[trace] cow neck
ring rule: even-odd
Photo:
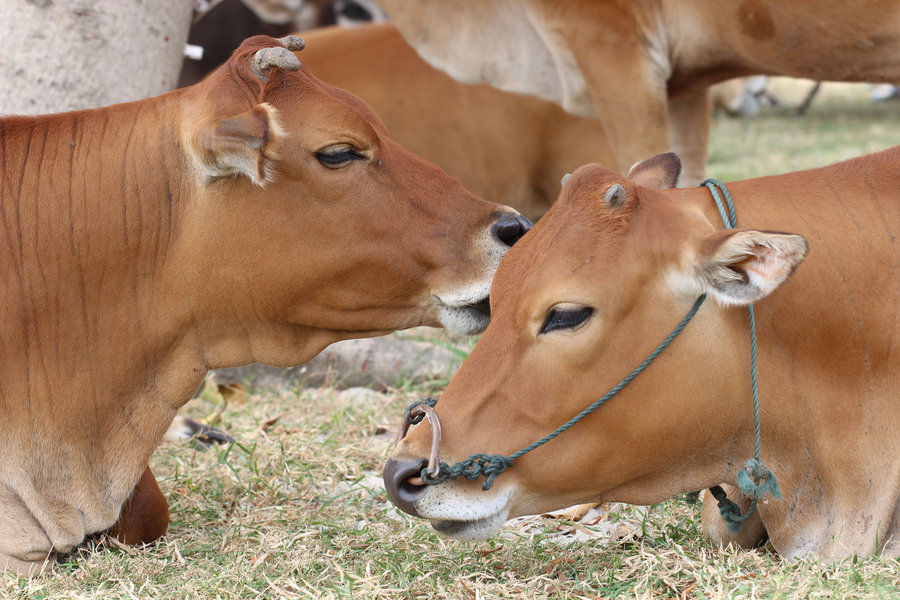
[[[556,438],[608,401],[649,366],[660,353],[665,350],[694,317],[706,299],[705,293],[695,301],[690,311],[654,351],[637,367],[607,393],[551,433],[508,456],[479,453],[452,465],[432,459],[422,470],[420,476],[423,484],[436,485],[452,478],[463,477],[473,481],[484,475],[482,490],[489,490],[495,478],[511,467],[516,459]],[[755,437],[754,457],[748,460],[737,475],[737,483],[742,492],[752,498],[748,511],[742,515],[738,506],[729,500],[721,486],[715,486],[709,490],[717,500],[721,514],[732,534],[739,531],[743,522],[754,514],[758,499],[768,494],[781,499],[781,493],[774,475],[760,460],[761,441],[757,375],[757,340],[753,305],[748,305],[750,331],[751,355],[751,374]],[[707,178],[700,186],[709,189],[726,229],[735,229],[737,225],[736,213],[730,193],[722,182]],[[411,424],[419,423],[427,416],[435,430],[439,431],[439,422],[433,409],[439,399],[429,398],[412,404],[405,410],[402,432]],[[432,457],[437,457],[439,450],[440,434],[433,435]],[[696,492],[689,495],[696,497]]]

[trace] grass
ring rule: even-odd
[[[677,498],[650,508],[604,506],[597,524],[540,516],[513,521],[495,538],[476,544],[440,539],[428,526],[393,509],[379,483],[380,469],[389,452],[402,408],[428,391],[420,386],[406,386],[383,394],[363,389],[284,389],[231,398],[218,423],[236,436],[234,445],[206,450],[175,444],[162,445],[151,464],[171,505],[172,523],[167,538],[151,548],[129,548],[90,542],[61,562],[53,574],[32,581],[0,574],[0,598],[364,598],[368,599],[483,598],[897,598],[900,562],[871,556],[831,563],[810,560],[789,564],[766,550],[750,552],[709,547],[699,534],[699,510]],[[747,120],[715,118],[709,173],[726,180],[817,166],[898,143],[900,103],[871,104],[866,87],[827,85],[807,116],[798,119],[786,106]],[[807,84],[781,80],[774,87],[785,104],[799,102]],[[186,407],[193,417],[215,413],[221,398],[209,393]],[[462,355],[471,347],[471,341],[424,335]],[[422,340],[421,330],[402,335]]]
[[[713,121],[707,174],[725,181],[777,174],[826,165],[900,144],[900,100],[873,102],[869,100],[870,87],[864,84],[824,83],[806,115],[798,116],[795,110],[812,86],[812,82],[785,78],[774,78],[770,86],[780,101],[780,106],[769,109],[750,119],[735,119],[717,115]]]

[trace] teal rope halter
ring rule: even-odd
[[[736,533],[740,530],[742,523],[754,514],[759,499],[769,494],[779,500],[782,495],[774,474],[762,462],[760,457],[761,445],[761,431],[759,409],[757,368],[757,342],[754,306],[748,305],[751,351],[751,374],[755,435],[754,457],[747,461],[736,477],[737,483],[742,492],[752,498],[750,506],[745,514],[741,515],[739,507],[733,502],[729,500],[720,486],[715,486],[709,490],[717,500],[721,515],[726,522],[731,533]],[[730,229],[736,228],[737,224],[734,206],[729,191],[722,182],[710,178],[700,183],[709,189],[725,225]],[[730,212],[727,216],[718,192],[721,192]]]
[[[429,466],[423,467],[421,474],[422,481],[429,485],[439,484],[451,478],[462,477],[473,481],[484,475],[482,490],[489,490],[496,477],[512,466],[515,460],[552,440],[579,422],[613,397],[649,366],[662,351],[666,349],[693,318],[706,299],[705,293],[699,297],[685,317],[650,355],[606,394],[594,402],[551,433],[508,456],[478,453],[453,465],[441,461],[433,473]],[[760,461],[760,426],[757,375],[757,346],[754,310],[751,304],[748,308],[750,322],[751,354],[751,373],[755,428],[755,456],[748,461],[737,475],[737,482],[742,492],[753,498],[747,514],[741,515],[739,507],[725,497],[725,493],[718,485],[710,489],[719,502],[720,511],[731,532],[738,532],[743,521],[749,518],[755,510],[758,499],[768,493],[779,499],[781,494],[774,476]],[[709,188],[726,228],[736,228],[735,210],[730,194],[724,184],[714,179],[707,179],[700,185]],[[425,413],[413,411],[421,405],[436,406],[437,399],[430,398],[411,404],[406,410],[404,417],[407,423],[416,424],[424,418]],[[721,191],[728,208],[727,215],[718,191]]]

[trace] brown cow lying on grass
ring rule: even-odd
[[[509,456],[550,433],[606,393],[644,360],[689,312],[702,293],[712,296],[655,362],[610,400],[556,439],[520,457],[483,492],[481,482],[457,478],[425,486],[420,474],[432,448],[432,427],[416,425],[396,449],[384,472],[391,499],[403,510],[426,519],[447,536],[469,539],[491,536],[507,519],[590,501],[618,501],[648,505],[679,494],[732,481],[754,450],[748,311],[738,305],[757,302],[762,461],[775,472],[783,497],[762,502],[736,541],[750,547],[767,535],[780,554],[791,559],[811,553],[833,557],[878,552],[900,554],[900,192],[900,147],[825,168],[731,183],[739,230],[726,230],[708,189],[652,189],[674,185],[680,166],[671,153],[637,165],[626,178],[594,164],[579,168],[565,184],[557,203],[501,264],[491,291],[492,322],[435,407],[443,432],[438,456],[451,465],[479,452]],[[730,541],[717,511],[704,509],[704,529],[718,544]]]
[[[530,225],[516,212],[476,198],[437,168],[413,156],[391,140],[377,116],[355,96],[320,81],[302,69],[296,55],[271,37],[248,39],[224,66],[198,85],[145,101],[68,114],[0,118],[0,245],[3,255],[0,283],[0,565],[28,575],[42,571],[88,535],[112,527],[140,478],[140,488],[111,532],[128,543],[150,542],[166,532],[168,508],[146,464],[177,409],[190,398],[209,369],[256,362],[284,365],[302,364],[334,340],[377,335],[421,324],[444,325],[457,333],[476,333],[486,325],[488,288],[499,260]],[[288,48],[302,48],[299,38],[283,39]]]

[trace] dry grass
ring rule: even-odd
[[[897,598],[900,566],[896,560],[868,557],[831,564],[812,560],[788,564],[767,551],[748,552],[708,547],[698,534],[699,510],[676,499],[646,510],[613,505],[607,519],[592,525],[542,517],[515,521],[494,539],[474,544],[443,540],[426,525],[394,510],[380,486],[379,475],[403,407],[423,394],[421,389],[404,389],[385,394],[359,389],[283,389],[230,402],[220,421],[239,441],[228,447],[204,450],[178,445],[162,446],[151,463],[171,504],[173,522],[166,540],[150,548],[103,547],[92,542],[62,561],[54,574],[33,581],[0,574],[0,597],[9,598],[486,598]],[[813,166],[897,143],[899,103],[870,104],[865,88],[839,86],[827,88],[803,120],[781,108],[751,120],[716,119],[710,173],[725,180]],[[195,417],[214,413],[219,399],[213,393],[188,405]],[[802,95],[806,85],[780,81],[776,87],[784,100]]]
[[[64,560],[53,575],[30,581],[4,576],[0,581],[0,594],[13,598],[581,598],[750,598],[765,597],[852,598],[893,597],[900,574],[896,560],[871,558],[832,564],[812,562],[789,564],[768,553],[711,549],[698,536],[698,510],[677,499],[646,510],[613,505],[609,520],[592,525],[542,517],[514,521],[495,539],[475,544],[440,539],[428,526],[394,510],[380,486],[378,474],[389,450],[398,414],[417,393],[413,390],[383,394],[357,388],[268,392],[228,406],[222,421],[241,441],[229,447],[205,450],[171,444],[160,448],[152,464],[171,503],[173,522],[166,540],[151,548],[105,548],[91,544]],[[211,398],[192,402],[191,411],[199,416],[215,410]]]

